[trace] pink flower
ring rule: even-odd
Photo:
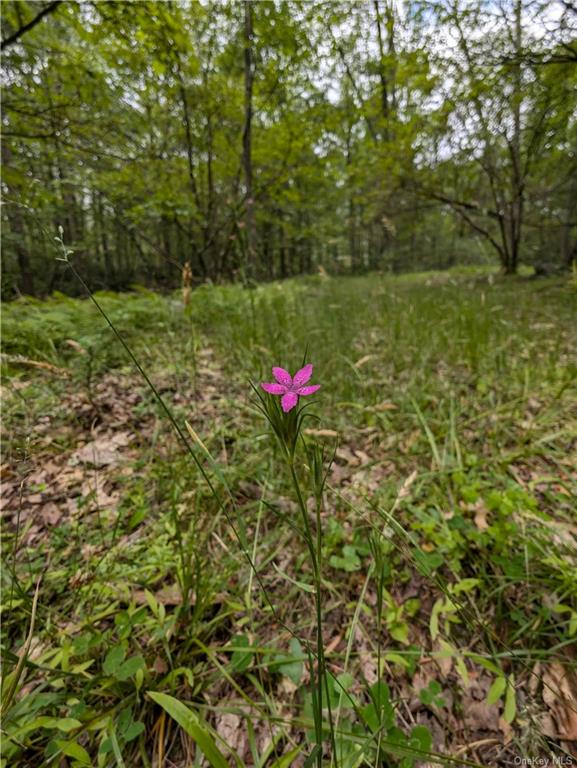
[[[288,412],[297,405],[299,396],[304,396],[311,395],[319,389],[321,385],[314,385],[304,386],[312,376],[313,368],[312,364],[308,364],[297,372],[293,378],[285,369],[278,367],[273,367],[272,372],[277,383],[261,383],[261,387],[270,394],[282,396],[281,403],[284,413]]]

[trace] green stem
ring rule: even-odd
[[[322,608],[321,578],[322,542],[322,531],[320,513],[320,504],[316,503],[316,551],[307,509],[302,493],[294,465],[294,456],[287,456],[291,477],[303,521],[305,537],[311,560],[315,592],[317,661],[318,665],[316,680],[312,663],[310,670],[311,680],[316,682],[316,702],[315,729],[317,744],[320,748],[316,760],[318,768],[322,768],[322,729],[323,707],[323,687],[325,688],[327,707],[329,719],[331,744],[336,765],[336,748],[332,723],[332,716],[324,650]]]

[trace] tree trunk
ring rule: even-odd
[[[25,228],[21,210],[19,203],[10,201],[5,201],[5,208],[10,227],[11,232],[14,236],[14,248],[16,253],[19,272],[18,286],[22,293],[32,295],[34,294],[34,278],[29,254],[26,244]],[[4,139],[1,146],[2,154],[2,165],[6,168],[10,165],[11,153],[7,143]],[[8,196],[11,196],[11,192],[4,179],[4,183],[7,188]]]
[[[513,136],[511,146],[512,168],[512,198],[509,210],[509,219],[510,240],[508,252],[509,258],[505,268],[505,274],[515,274],[518,267],[521,241],[524,200],[524,183],[521,165],[521,119],[522,97],[522,73],[521,69],[522,47],[522,0],[516,0],[514,37],[515,45],[515,60],[513,102]]]
[[[388,78],[390,95],[390,109],[395,113],[397,106],[397,101],[395,84],[396,76],[396,61],[394,8],[390,0],[387,0],[385,7],[387,33],[388,53],[391,63],[388,74]]]
[[[382,25],[379,4],[379,0],[374,0],[374,4],[377,26],[377,33],[379,52],[379,75],[381,86],[381,106],[384,123],[383,138],[387,142],[389,138],[389,102],[388,85],[385,70],[385,55],[382,31]]]
[[[245,85],[244,96],[244,125],[242,141],[242,160],[244,175],[246,200],[245,205],[245,219],[247,248],[246,257],[246,266],[247,278],[251,279],[255,277],[256,271],[256,228],[254,212],[252,156],[252,126],[253,104],[253,83],[254,79],[253,60],[252,0],[244,0],[244,81]]]
[[[101,193],[98,193],[98,215],[100,239],[103,254],[107,284],[112,287],[116,287],[116,278],[113,260],[112,261],[109,245],[105,219],[103,201]]]
[[[358,250],[356,226],[356,216],[353,195],[354,185],[351,178],[348,178],[348,222],[349,250],[351,269],[353,272],[358,270]],[[347,169],[351,168],[352,162],[351,137],[352,127],[349,122],[346,143],[346,163]],[[348,169],[346,174],[351,174]]]
[[[285,279],[287,275],[286,242],[285,233],[282,223],[282,215],[279,210],[277,214],[279,223],[279,247],[280,275],[281,279]]]
[[[577,173],[574,173],[568,185],[567,194],[567,201],[565,213],[565,220],[562,231],[561,240],[561,260],[564,267],[570,269],[577,256],[577,238],[571,246],[571,236],[572,230],[575,226],[575,218],[577,211]]]
[[[188,166],[188,173],[191,192],[194,204],[196,207],[196,215],[193,219],[197,219],[202,213],[201,202],[196,181],[194,158],[194,150],[192,136],[192,127],[188,99],[181,64],[179,52],[174,48],[174,57],[176,72],[179,84],[179,89],[185,129],[186,146]],[[194,224],[192,222],[188,231],[190,247],[190,261],[193,262],[197,261],[194,256],[198,256],[198,262],[203,275],[205,278],[207,273],[206,264],[202,255],[201,249],[197,247],[196,241],[194,235]]]
[[[33,274],[29,253],[26,244],[26,239],[24,223],[19,205],[14,203],[7,203],[6,209],[11,231],[15,237],[14,246],[16,252],[20,278],[18,284],[20,289],[23,294],[34,295],[35,290]]]

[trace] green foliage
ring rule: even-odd
[[[4,85],[3,206],[4,269],[3,296],[44,295],[57,289],[77,295],[81,290],[66,264],[57,263],[59,227],[75,265],[92,288],[127,289],[136,282],[158,287],[179,286],[183,264],[190,261],[196,284],[208,281],[284,278],[323,270],[333,273],[378,269],[396,272],[498,261],[511,272],[522,262],[547,269],[568,267],[575,256],[576,152],[574,35],[569,7],[552,21],[545,5],[528,8],[507,0],[500,15],[480,1],[467,6],[408,4],[402,13],[390,3],[357,4],[335,1],[328,10],[296,1],[251,3],[251,91],[245,89],[244,3],[161,2],[59,3],[40,23],[27,26],[36,16],[36,2],[7,0],[2,5]],[[242,145],[250,113],[252,203],[248,204]],[[248,208],[254,211],[254,265],[249,259]],[[515,7],[521,7],[521,40],[515,36]],[[474,33],[481,27],[490,31],[481,38]]]
[[[148,691],[148,696],[165,710],[185,731],[199,747],[213,768],[226,768],[228,764],[224,757],[218,748],[210,731],[206,724],[199,720],[193,711],[173,697],[159,692]]]
[[[305,655],[300,641],[296,638],[291,638],[289,645],[290,654],[278,654],[269,665],[269,670],[277,672],[288,677],[295,685],[299,685],[303,676]]]

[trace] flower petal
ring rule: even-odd
[[[308,364],[298,371],[295,375],[292,382],[294,387],[297,388],[302,386],[308,382],[312,375],[313,369],[313,364]]]
[[[288,412],[297,405],[298,401],[298,395],[293,392],[288,392],[282,396],[281,402],[282,408],[285,413]]]
[[[287,388],[281,384],[275,383],[267,383],[265,382],[261,384],[262,389],[269,393],[273,395],[283,395],[287,392]]]
[[[284,369],[280,367],[273,367],[272,370],[273,375],[277,382],[287,388],[291,387],[293,382],[291,375]]]
[[[297,394],[301,396],[305,396],[310,395],[314,393],[319,389],[321,385],[311,385],[302,387],[296,390]]]

